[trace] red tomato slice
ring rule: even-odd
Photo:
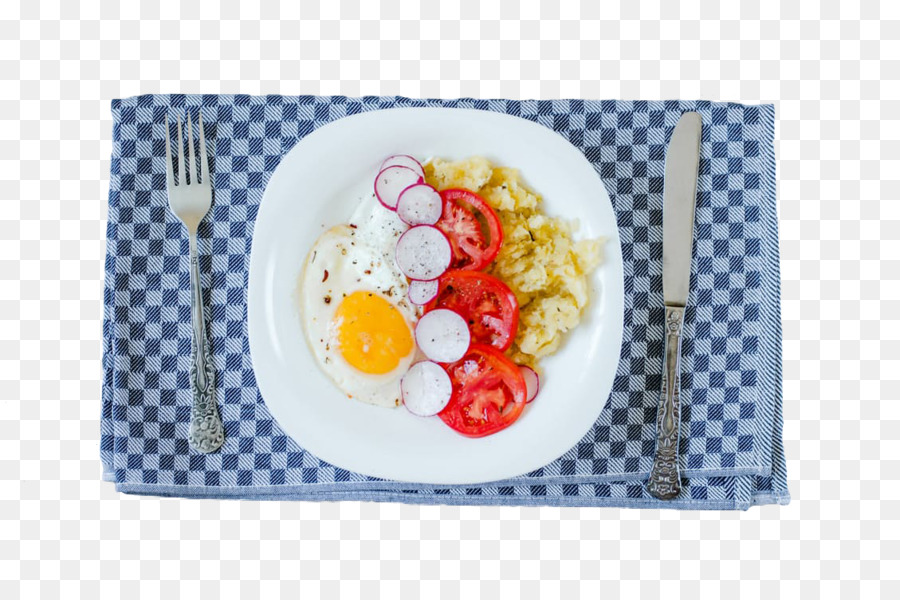
[[[440,276],[438,294],[426,307],[426,312],[440,307],[450,309],[462,316],[468,322],[472,343],[491,345],[501,351],[507,350],[513,342],[517,331],[519,316],[519,309],[515,295],[508,286],[494,276],[477,271],[451,270]]]
[[[453,254],[450,269],[481,270],[487,267],[496,257],[500,249],[503,235],[499,218],[492,208],[479,196],[473,192],[463,189],[448,189],[441,192],[443,203],[443,214],[436,226],[448,236]],[[488,239],[485,239],[485,232],[482,226],[482,220],[486,226]]]
[[[450,427],[461,434],[470,437],[482,437],[498,432],[515,422],[522,413],[526,400],[526,386],[522,375],[517,366],[497,350],[489,346],[473,344],[461,360],[446,366],[454,389],[448,405],[437,415]]]

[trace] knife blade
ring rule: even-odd
[[[663,293],[665,308],[665,348],[662,384],[657,417],[657,440],[656,453],[647,486],[650,494],[659,499],[666,500],[676,497],[681,489],[678,455],[680,420],[680,350],[684,312],[689,294],[694,219],[702,123],[700,115],[695,112],[686,112],[680,118],[671,136],[666,155],[663,195]]]
[[[682,115],[673,132],[666,154],[663,200],[663,292],[665,305],[685,306],[688,301],[694,218],[698,173],[701,132],[701,116],[695,112],[687,112]]]

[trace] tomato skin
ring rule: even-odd
[[[464,436],[475,438],[487,436],[506,428],[518,419],[524,408],[527,396],[525,382],[517,366],[495,348],[479,344],[473,344],[461,360],[446,366],[453,386],[453,392],[449,403],[438,415],[448,426]]]
[[[490,345],[502,352],[508,349],[513,343],[517,330],[519,318],[519,309],[516,296],[508,286],[496,277],[482,272],[459,270],[450,270],[440,276],[437,296],[426,307],[426,312],[438,308],[446,308],[458,313],[468,322],[472,343]]]
[[[436,226],[448,236],[453,254],[453,260],[449,268],[478,271],[483,270],[496,258],[502,244],[503,236],[502,228],[497,214],[478,194],[465,189],[453,188],[440,191],[443,202],[443,214]],[[490,240],[486,241],[475,212],[482,215],[487,226]]]

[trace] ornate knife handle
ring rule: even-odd
[[[647,486],[650,495],[662,500],[672,499],[680,493],[681,485],[678,461],[680,418],[680,355],[684,308],[666,305],[665,310],[665,351],[662,387],[657,418],[657,442],[656,453]]]
[[[190,232],[190,254],[191,268],[190,273],[192,308],[192,355],[190,375],[192,398],[191,418],[189,440],[191,447],[203,453],[210,453],[220,448],[224,441],[224,429],[219,413],[215,397],[214,369],[209,353],[209,347],[206,332],[197,253],[196,233]]]

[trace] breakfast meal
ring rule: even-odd
[[[494,166],[481,156],[455,162],[433,159],[423,164],[409,155],[388,156],[375,177],[373,193],[364,198],[348,222],[324,231],[309,253],[298,290],[306,337],[320,367],[346,395],[370,404],[389,407],[403,405],[416,416],[436,416],[459,434],[477,438],[495,433],[514,423],[539,391],[539,360],[556,352],[566,332],[577,326],[589,299],[589,274],[601,263],[601,240],[573,240],[574,223],[542,213],[540,197],[527,188],[516,169]]]

